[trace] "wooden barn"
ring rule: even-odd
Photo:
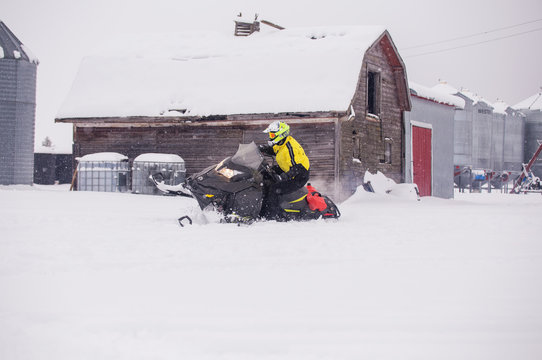
[[[350,195],[361,182],[366,171],[379,171],[399,182],[404,180],[404,141],[403,113],[411,107],[405,67],[388,31],[379,27],[334,27],[279,30],[271,27],[244,37],[221,34],[190,34],[128,39],[105,56],[89,57],[83,60],[70,92],[57,117],[56,122],[73,123],[74,157],[97,152],[118,152],[126,155],[132,160],[140,154],[151,152],[175,153],[184,158],[188,175],[219,161],[235,152],[239,143],[264,143],[266,139],[263,131],[272,120],[284,120],[291,126],[291,133],[304,147],[311,161],[311,181],[338,200]]]

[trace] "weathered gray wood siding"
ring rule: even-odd
[[[401,182],[403,177],[403,137],[402,112],[399,100],[400,89],[397,84],[396,75],[380,42],[374,45],[366,54],[361,70],[355,95],[352,102],[355,116],[341,122],[341,146],[340,165],[341,179],[344,183],[343,186],[353,191],[363,180],[363,176],[367,170],[373,173],[379,171],[397,182]],[[380,73],[380,110],[377,118],[368,115],[367,106],[367,76],[369,71]],[[385,142],[391,143],[391,163],[385,163]]]
[[[74,127],[74,156],[78,157],[88,154],[100,152],[117,152],[128,156],[131,161],[140,154],[147,153],[170,153],[177,154],[184,159],[188,175],[195,173],[232,155],[236,152],[239,143],[247,143],[254,141],[258,144],[266,144],[268,135],[262,132],[273,119],[252,125],[236,125],[234,121],[226,125],[176,125],[155,127],[143,126],[114,126]],[[314,123],[309,120],[298,123],[289,123],[291,128],[291,134],[304,148],[310,160],[311,166],[311,181],[325,187],[326,191],[334,191],[335,171],[335,121],[331,120],[324,122]]]

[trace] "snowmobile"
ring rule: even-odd
[[[317,192],[315,188],[309,184],[297,191],[279,196],[279,209],[270,209],[267,193],[270,185],[277,181],[278,177],[276,172],[267,162],[256,144],[253,142],[249,144],[240,144],[237,152],[232,156],[226,158],[222,161],[188,177],[184,182],[178,185],[166,185],[160,173],[154,174],[150,176],[151,181],[164,193],[195,198],[202,210],[212,206],[217,211],[224,216],[222,221],[249,224],[257,220],[297,221],[321,219],[336,219],[340,217],[340,211],[330,198]],[[193,223],[189,216],[184,216],[179,219],[179,224],[183,227],[183,221]]]

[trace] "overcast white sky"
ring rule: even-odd
[[[113,36],[126,33],[157,32],[177,32],[208,28],[221,31],[233,31],[233,20],[238,12],[259,13],[261,19],[266,19],[286,27],[344,25],[382,25],[388,29],[406,64],[409,80],[431,87],[441,78],[457,88],[464,87],[494,102],[498,98],[513,105],[539,91],[542,83],[542,0],[462,0],[450,1],[428,0],[389,0],[385,1],[343,0],[106,0],[3,0],[0,18],[39,59],[36,125],[36,145],[49,135],[60,148],[71,144],[71,125],[54,124],[54,118],[69,90],[82,57],[93,53]],[[477,34],[485,34],[431,46],[409,49],[415,46]],[[458,49],[417,56],[423,54],[458,47]],[[475,43],[480,44],[463,47]]]

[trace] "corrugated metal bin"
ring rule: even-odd
[[[128,158],[122,154],[105,152],[86,155],[77,159],[78,161],[77,172],[77,190],[82,191],[121,192],[127,192],[129,183],[130,173]]]
[[[162,173],[165,184],[172,185],[177,185],[185,181],[186,172],[184,160],[180,156],[173,154],[166,154],[149,153],[140,155],[134,159],[132,170],[132,175],[133,179],[132,186],[132,192],[142,194],[162,194],[149,179],[149,176],[158,173]]]
[[[0,21],[0,164],[0,185],[24,184],[29,185],[33,184],[34,166],[34,144],[36,101],[36,84],[38,60],[30,51],[13,33],[4,23]]]

